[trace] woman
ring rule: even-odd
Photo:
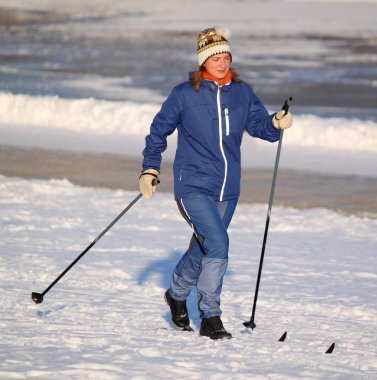
[[[198,304],[201,320],[200,335],[216,339],[231,339],[231,334],[224,329],[221,319],[220,297],[224,275],[227,267],[229,242],[227,231],[237,204],[240,191],[240,178],[241,174],[240,149],[242,138],[245,130],[251,136],[272,142],[279,140],[280,130],[292,126],[292,117],[290,113],[284,116],[284,110],[270,116],[264,106],[254,93],[249,85],[239,79],[237,72],[231,67],[232,57],[229,44],[229,31],[223,28],[213,27],[203,31],[198,35],[197,46],[199,69],[187,81],[175,87],[152,122],[150,133],[146,138],[146,146],[143,152],[143,170],[139,180],[141,192],[146,199],[151,199],[156,189],[155,184],[160,171],[161,154],[167,147],[167,136],[178,130],[178,140],[174,166],[174,194],[180,211],[193,230],[193,235],[188,249],[174,269],[170,287],[165,294],[165,300],[169,304],[174,325],[181,330],[192,331],[186,305],[186,299],[195,286],[198,294]]]

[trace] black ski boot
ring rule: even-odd
[[[171,311],[173,325],[179,330],[184,331],[190,331],[190,332],[194,331],[190,326],[190,322],[186,305],[186,301],[180,301],[174,300],[170,295],[167,290],[164,297],[166,302],[169,306]]]
[[[219,316],[215,316],[207,319],[205,318],[202,319],[200,330],[200,336],[206,336],[213,340],[226,339],[231,339],[232,335],[224,329],[224,327],[221,320]]]

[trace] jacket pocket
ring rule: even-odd
[[[227,108],[224,109],[225,117],[225,126],[226,136],[229,136],[230,132],[230,128],[229,115],[229,109]]]

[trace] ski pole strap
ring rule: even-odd
[[[160,183],[160,179],[159,179],[158,175],[157,175],[153,173],[147,173],[143,172],[139,177],[139,179],[144,175],[149,175],[154,177],[154,179],[152,181],[152,185],[154,186]]]
[[[139,177],[139,180],[142,176],[146,175],[150,175],[156,178],[157,180],[158,176],[155,174],[151,173],[147,173],[143,172]]]

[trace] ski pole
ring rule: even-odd
[[[284,131],[283,128],[280,132],[280,136],[277,151],[275,163],[272,183],[269,201],[269,204],[266,221],[263,241],[260,260],[257,280],[254,298],[252,313],[251,317],[249,321],[243,323],[245,327],[251,328],[252,330],[256,327],[255,320],[256,305],[258,296],[260,283],[263,264],[264,257],[270,219],[273,200],[276,182],[279,163],[281,149]],[[290,104],[292,101],[292,96],[286,100],[282,108],[285,112],[283,116],[285,116],[288,112]]]
[[[97,242],[99,240],[106,234],[115,223],[117,223],[122,216],[142,197],[142,193],[139,193],[137,197],[133,200],[131,202],[110,224],[106,227],[96,239],[92,241],[84,251],[64,270],[42,293],[32,292],[31,299],[37,304],[42,303],[44,295],[71,269]],[[152,180],[159,184],[159,180]]]

